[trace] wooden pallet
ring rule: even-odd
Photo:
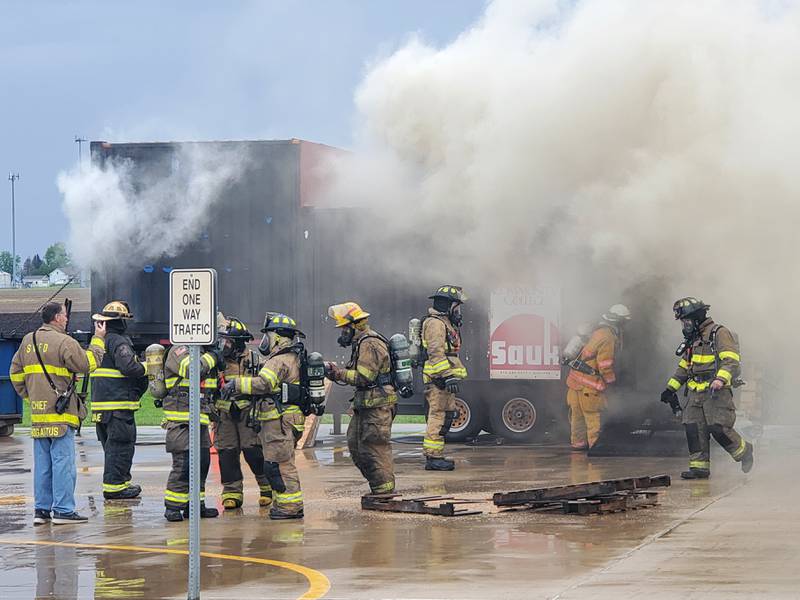
[[[385,494],[383,495],[367,495],[362,497],[361,506],[363,510],[434,515],[448,517],[455,517],[481,514],[483,511],[472,511],[457,507],[462,505],[479,503],[481,501],[458,499],[451,496],[434,496],[405,499],[397,494]]]

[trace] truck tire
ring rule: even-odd
[[[539,415],[533,402],[527,398],[516,396],[507,400],[492,403],[489,412],[492,433],[513,442],[528,442],[536,438],[539,433],[537,426]]]
[[[12,435],[14,431],[14,427],[13,423],[8,425],[0,425],[0,437],[8,437]]]
[[[456,397],[456,407],[457,415],[446,438],[446,442],[462,442],[477,437],[486,424],[487,420],[486,407],[485,403],[479,399],[471,399]]]

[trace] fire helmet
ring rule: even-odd
[[[428,299],[444,298],[459,304],[463,303],[467,300],[467,296],[464,293],[462,287],[453,285],[443,285],[436,290]]]
[[[220,337],[227,338],[234,340],[242,340],[246,342],[252,340],[253,336],[242,321],[234,317],[230,317],[222,323],[218,325],[218,334]]]
[[[343,327],[357,322],[367,318],[371,315],[364,310],[356,303],[352,301],[334,305],[328,307],[328,315],[335,320],[335,327]]]
[[[673,306],[673,311],[676,320],[680,320],[690,318],[695,318],[699,317],[701,312],[703,313],[709,309],[710,305],[706,304],[702,301],[693,297],[686,297],[676,301]]]
[[[120,300],[115,300],[106,304],[101,312],[92,315],[92,319],[96,321],[108,321],[120,319],[124,319],[129,320],[134,318],[133,314],[130,311],[128,303]]]
[[[607,312],[602,315],[602,319],[610,323],[619,323],[627,321],[631,319],[631,313],[627,306],[620,304],[615,304],[609,308]]]
[[[295,336],[305,337],[304,333],[300,331],[295,320],[287,315],[278,313],[267,313],[262,331],[264,333],[274,332],[283,337],[291,338]]]

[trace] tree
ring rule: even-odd
[[[11,252],[5,250],[0,252],[0,270],[12,274],[13,271],[12,258]],[[16,256],[16,264],[19,272],[19,268],[21,261],[20,256]]]
[[[27,257],[24,262],[22,268],[22,276],[24,277],[32,275],[32,261],[31,257]]]
[[[41,258],[37,252],[31,260],[31,270],[30,275],[41,275],[43,267],[43,262]]]
[[[71,263],[71,260],[65,246],[61,241],[49,246],[45,253],[44,262],[44,274],[48,274],[58,268],[68,267]]]

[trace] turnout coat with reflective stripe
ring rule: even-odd
[[[345,369],[338,371],[337,381],[355,386],[353,405],[355,409],[392,405],[398,401],[395,389],[391,381],[380,385],[379,378],[383,380],[390,379],[391,371],[391,361],[387,344],[378,335],[375,331],[368,327],[362,331],[357,332],[353,340],[351,358]]]
[[[615,358],[619,337],[613,328],[606,325],[600,325],[593,333],[581,352],[579,358],[595,371],[596,375],[583,373],[571,368],[567,380],[567,386],[571,389],[585,392],[596,393],[604,391],[608,385],[616,382],[615,367]]]
[[[422,343],[428,355],[423,367],[423,379],[426,384],[433,379],[444,379],[453,377],[463,379],[467,378],[467,370],[458,355],[461,347],[461,337],[460,332],[451,322],[447,314],[430,308],[428,317],[424,319],[422,330]]]
[[[163,400],[163,407],[165,418],[168,422],[189,423],[190,352],[187,346],[174,346],[169,349],[164,363],[165,375],[165,383],[169,392]],[[207,401],[218,387],[216,361],[215,356],[207,352],[200,355],[201,394]],[[209,401],[201,402],[201,424],[207,426],[210,422],[209,414],[213,407]]]
[[[287,339],[276,346],[262,364],[257,377],[247,376],[240,376],[236,381],[236,390],[237,394],[268,397],[260,399],[258,406],[257,419],[264,421],[278,420],[282,414],[294,413],[302,415],[300,408],[294,405],[285,405],[281,412],[276,404],[269,396],[281,396],[283,383],[294,384],[300,384],[300,357],[293,351],[287,351],[293,344],[292,340]]]
[[[726,327],[715,325],[712,319],[708,318],[700,326],[700,335],[684,353],[673,376],[668,382],[667,388],[677,391],[684,383],[690,391],[703,392],[707,390],[714,379],[719,379],[724,382],[726,387],[730,388],[732,381],[740,375],[740,359],[739,348],[733,335]],[[715,343],[716,353],[712,348],[711,335],[717,326]]]
[[[146,366],[137,359],[130,338],[115,332],[108,332],[105,339],[106,351],[102,361],[97,369],[91,373],[92,391],[91,399],[93,412],[122,410],[133,411],[138,410],[140,403],[140,398],[147,388]]]
[[[10,370],[10,378],[17,393],[31,403],[31,438],[57,438],[65,435],[68,425],[76,429],[80,423],[80,409],[77,394],[73,391],[66,411],[62,414],[56,413],[55,407],[58,394],[50,387],[33,346],[33,332],[24,337],[20,346],[13,358]],[[64,392],[70,387],[74,374],[94,372],[105,356],[105,344],[102,338],[93,337],[88,348],[84,350],[79,343],[54,324],[45,324],[36,331],[36,339],[42,359],[49,374],[59,393]]]
[[[249,353],[235,360],[226,360],[226,367],[224,373],[225,382],[235,381],[243,377],[247,377],[251,369]],[[251,395],[244,395],[238,391],[226,400],[223,400],[221,397],[216,400],[216,406],[220,411],[230,412],[232,403],[234,403],[242,410],[247,409],[253,399]]]

